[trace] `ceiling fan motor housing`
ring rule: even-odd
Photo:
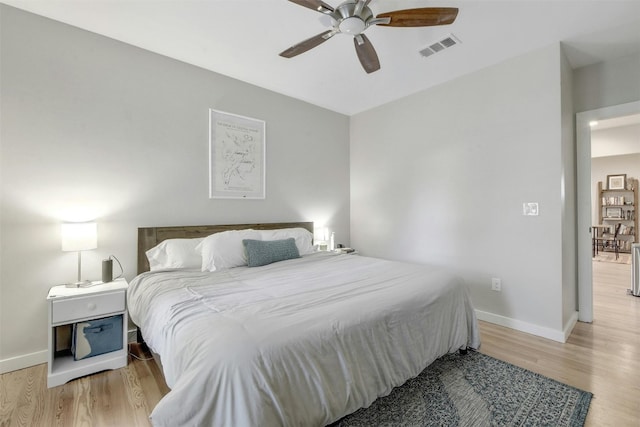
[[[374,16],[371,10],[368,6],[362,7],[360,13],[356,15],[356,10],[357,0],[343,2],[330,15],[334,22],[334,27],[338,28],[341,33],[356,35],[364,31],[368,26],[367,22]]]

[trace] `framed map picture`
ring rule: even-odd
[[[265,121],[209,109],[209,179],[210,183],[209,198],[265,199]]]

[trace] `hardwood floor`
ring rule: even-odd
[[[109,426],[118,427],[151,426],[148,416],[155,405],[169,390],[158,367],[149,354],[139,344],[130,344],[130,352],[136,357],[129,356],[129,364],[125,368],[103,372],[81,378],[51,389],[46,387],[47,365],[45,364],[0,375],[0,427],[24,426],[29,427],[74,427],[79,426],[96,427]]]
[[[594,394],[586,421],[586,426],[640,426],[640,298],[628,296],[626,291],[630,286],[631,265],[594,262],[594,320],[593,324],[577,323],[567,343],[562,344],[480,321],[482,341],[481,352],[590,392]],[[113,426],[122,427],[150,425],[148,415],[168,389],[156,364],[151,360],[139,360],[130,356],[128,366],[119,370],[103,372],[82,378],[52,389],[46,387],[47,364],[0,375],[0,427],[31,426]],[[142,359],[151,357],[139,345],[131,344],[131,352]]]
[[[594,394],[586,421],[586,426],[598,427],[603,426],[640,426],[640,298],[627,295],[631,280],[631,266],[626,264],[593,262],[594,322],[590,324],[578,322],[567,342],[563,344],[486,323],[481,323],[482,341],[481,352],[590,392]]]

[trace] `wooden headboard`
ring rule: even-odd
[[[267,223],[245,224],[217,225],[191,226],[180,226],[150,227],[138,228],[137,274],[149,271],[149,266],[146,251],[154,247],[158,244],[167,239],[178,238],[196,238],[205,237],[215,233],[232,230],[249,229],[265,230],[285,228],[295,228],[297,227],[306,229],[312,233],[314,232],[313,222],[289,222],[287,223]]]

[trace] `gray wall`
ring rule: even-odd
[[[313,220],[336,231],[337,241],[348,244],[351,218],[351,244],[365,254],[452,266],[468,280],[480,315],[492,321],[558,340],[574,312],[575,276],[570,238],[575,235],[572,176],[571,111],[583,111],[640,99],[640,54],[571,71],[557,46],[539,50],[353,117],[349,129],[349,118],[228,78],[83,31],[0,5],[0,178],[0,372],[44,361],[46,342],[46,292],[50,286],[75,279],[76,254],[60,252],[59,224],[65,220],[95,218],[99,225],[99,249],[84,253],[84,273],[97,279],[100,260],[113,253],[123,262],[128,279],[135,274],[135,231],[138,226],[292,220]],[[267,121],[267,200],[256,201],[208,200],[207,111],[209,107]],[[522,217],[521,206],[524,201],[540,202],[540,217]],[[501,277],[504,289],[501,294],[490,291],[490,277]]]
[[[275,93],[50,20],[0,4],[2,129],[1,133],[0,316],[0,372],[45,361],[48,312],[45,299],[49,287],[76,279],[77,256],[60,250],[60,223],[67,220],[94,219],[98,222],[98,249],[83,254],[83,269],[85,278],[100,279],[100,261],[112,253],[122,261],[127,279],[136,275],[136,228],[140,226],[311,220],[336,232],[336,240],[349,245],[349,118]],[[267,196],[263,201],[208,199],[208,108],[266,120]]]
[[[565,329],[565,334],[570,332],[569,328],[575,320],[575,315],[578,309],[578,299],[577,242],[577,196],[576,187],[577,183],[576,170],[576,131],[573,98],[573,72],[567,58],[562,53],[561,58],[561,71],[562,125],[561,171],[561,207],[562,215],[561,219],[562,227],[562,324]]]
[[[640,100],[640,53],[580,68],[574,71],[574,105],[576,113]]]
[[[567,311],[575,312],[575,248],[562,246],[563,236],[575,236],[574,189],[562,187],[561,182],[568,178],[567,187],[572,185],[574,159],[570,159],[573,133],[567,133],[562,114],[568,107],[562,103],[561,83],[570,84],[570,78],[561,79],[562,54],[558,44],[513,59],[352,117],[351,130],[351,243],[367,255],[448,266],[461,273],[470,285],[474,303],[482,318],[559,340],[565,336]],[[522,216],[522,202],[539,202],[540,216]],[[503,291],[499,293],[491,290],[491,277],[502,278]],[[565,272],[563,263],[572,258],[572,263]],[[564,289],[562,279],[570,281]]]

